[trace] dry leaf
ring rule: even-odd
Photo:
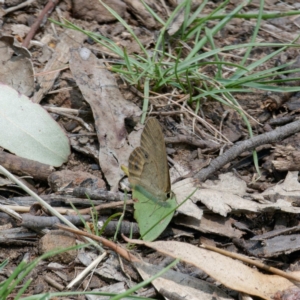
[[[127,239],[127,241],[131,243],[142,244],[152,248],[164,254],[175,258],[179,258],[185,262],[193,265],[199,268],[224,285],[229,288],[265,299],[271,300],[273,295],[279,290],[283,290],[295,286],[292,282],[282,277],[275,275],[266,275],[261,273],[254,269],[249,267],[238,261],[222,255],[218,253],[197,247],[186,243],[169,241],[149,242],[142,242],[139,240],[133,240]]]
[[[121,169],[121,165],[127,165],[129,156],[131,152],[138,144],[130,145],[131,140],[130,138],[139,133],[133,131],[128,138],[124,120],[133,116],[137,116],[140,112],[139,108],[131,102],[124,99],[119,90],[114,77],[106,68],[102,61],[100,60],[86,48],[74,49],[71,52],[70,69],[85,99],[89,104],[93,112],[97,134],[100,146],[99,157],[99,162],[102,170],[109,184],[113,189],[117,188],[119,180],[123,177],[124,173]],[[138,140],[134,139],[135,143]]]
[[[205,300],[210,300],[215,298],[220,300],[233,299],[224,292],[214,285],[205,281],[171,270],[169,270],[160,277],[156,279],[152,282],[153,285],[158,291],[163,288],[167,290],[177,294],[181,297],[186,300],[194,300],[198,299]],[[158,273],[162,268],[158,266],[153,265],[142,262],[133,263],[144,280],[148,279]]]

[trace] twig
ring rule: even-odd
[[[29,32],[24,40],[22,44],[22,46],[27,48],[31,40],[40,26],[43,21],[47,18],[47,15],[51,15],[50,14],[59,1],[60,0],[49,0],[48,2],[38,17],[36,21],[32,26]]]
[[[148,114],[151,115],[157,115],[166,116],[170,116],[180,114],[185,114],[185,112],[179,111],[159,111],[157,112],[152,112]]]
[[[1,15],[1,17],[2,17],[7,14],[20,9],[29,5],[35,1],[37,0],[29,0],[24,2],[16,6],[14,6],[4,10],[3,11]]]
[[[294,122],[266,133],[259,135],[235,145],[232,147],[222,155],[211,161],[210,165],[206,168],[201,170],[195,177],[201,182],[205,181],[208,177],[228,163],[230,162],[243,152],[255,149],[255,148],[264,144],[268,144],[276,142],[281,140],[287,137],[300,131],[300,120]]]
[[[60,291],[63,291],[65,288],[66,287],[62,285],[57,282],[48,276],[44,276],[43,278],[45,281],[46,282],[51,286],[55,288]]]
[[[164,139],[166,144],[184,143],[195,146],[202,149],[210,148],[214,150],[219,149],[220,147],[220,145],[210,141],[206,141],[195,138],[191,136],[187,136],[182,134],[179,134],[174,137],[167,137]]]
[[[125,202],[123,201],[116,201],[118,202],[107,203],[101,204],[97,206],[84,209],[79,210],[79,213],[82,214],[87,214],[93,211],[94,210],[99,211],[97,210],[113,208],[120,206],[123,206]],[[132,200],[127,200],[126,203],[126,205],[133,205],[134,203],[134,201]]]
[[[55,226],[60,229],[65,230],[72,233],[83,236],[88,237],[96,241],[100,242],[105,246],[113,250],[117,253],[121,255],[121,256],[129,261],[135,262],[139,262],[140,260],[126,250],[117,245],[113,242],[102,237],[98,236],[79,230],[75,229],[59,224]]]
[[[55,224],[60,223],[60,220],[55,216],[36,216],[29,214],[23,214],[22,217],[22,221],[21,226],[35,230],[40,230],[46,228],[50,228],[54,226]],[[64,217],[76,226],[79,226],[83,224],[82,219],[86,221],[89,221],[91,217],[90,215],[81,215],[80,217],[76,215],[70,215]]]
[[[36,179],[39,179],[45,181],[47,180],[49,175],[55,170],[52,166],[35,161],[31,160],[18,156],[2,151],[0,153],[0,165],[1,165],[5,168],[6,168],[13,173],[20,175],[27,175],[31,176]]]

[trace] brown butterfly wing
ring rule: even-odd
[[[170,178],[165,145],[163,132],[159,123],[156,118],[149,118],[144,128],[143,132],[141,136],[141,147],[145,149],[150,153],[156,167],[160,171],[157,174],[157,186],[165,193],[169,193],[171,188],[170,183]]]
[[[166,194],[170,192],[170,179],[163,133],[157,120],[153,118],[150,118],[145,125],[141,138],[141,147],[137,147],[131,154],[129,158],[129,181],[133,186],[138,185],[142,187],[160,200],[166,200]]]

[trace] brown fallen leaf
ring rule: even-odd
[[[121,165],[127,165],[129,156],[134,147],[138,146],[139,139],[134,139],[136,134],[140,135],[142,132],[132,131],[128,137],[125,125],[125,118],[130,118],[140,114],[140,109],[133,103],[125,99],[120,92],[113,74],[107,70],[103,62],[96,57],[90,50],[84,48],[80,49],[72,49],[71,54],[70,69],[85,99],[89,104],[93,112],[98,139],[100,145],[99,154],[99,161],[101,169],[113,191],[117,189],[119,181],[124,174],[121,169]]]
[[[125,238],[126,241],[132,243],[145,245],[154,249],[164,254],[175,258],[179,258],[185,262],[193,265],[199,268],[218,281],[227,287],[234,290],[263,298],[264,299],[271,300],[273,295],[280,290],[282,291],[295,286],[292,282],[280,276],[263,274],[256,270],[249,267],[238,261],[215,252],[200,248],[186,243],[170,241],[148,242],[144,242],[140,240],[133,240]]]
[[[231,297],[214,285],[205,281],[195,278],[179,272],[176,272],[172,270],[168,270],[168,271],[158,278],[153,281],[152,284],[159,292],[163,288],[168,291],[175,293],[181,297],[186,300],[192,300],[196,299],[207,300],[215,299],[224,300],[228,300],[232,299]],[[146,262],[135,262],[134,265],[140,274],[143,279],[146,280],[158,273],[162,268],[158,266],[145,263]]]

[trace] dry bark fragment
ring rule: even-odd
[[[88,188],[95,189],[103,188],[105,186],[105,182],[100,178],[89,173],[80,171],[75,172],[68,170],[63,170],[61,171],[54,172],[48,177],[48,181],[49,185],[53,191],[59,191],[63,190],[67,188],[72,188],[76,186],[80,186],[82,185]],[[84,198],[87,195],[83,195]]]
[[[41,255],[49,252],[56,249],[64,249],[76,245],[76,239],[73,234],[59,230],[52,230],[41,238],[39,242],[39,252]],[[66,264],[70,263],[74,261],[77,255],[77,249],[67,251],[63,252],[51,257],[47,258],[48,260]]]
[[[281,145],[277,145],[274,151],[275,160],[271,161],[276,170],[281,171],[299,171],[300,169],[300,151],[297,151],[294,147],[290,145],[286,146]]]
[[[156,27],[156,23],[155,20],[152,15],[148,12],[143,4],[138,0],[125,0],[125,2],[127,5],[129,9],[146,28],[151,29],[155,28]]]

